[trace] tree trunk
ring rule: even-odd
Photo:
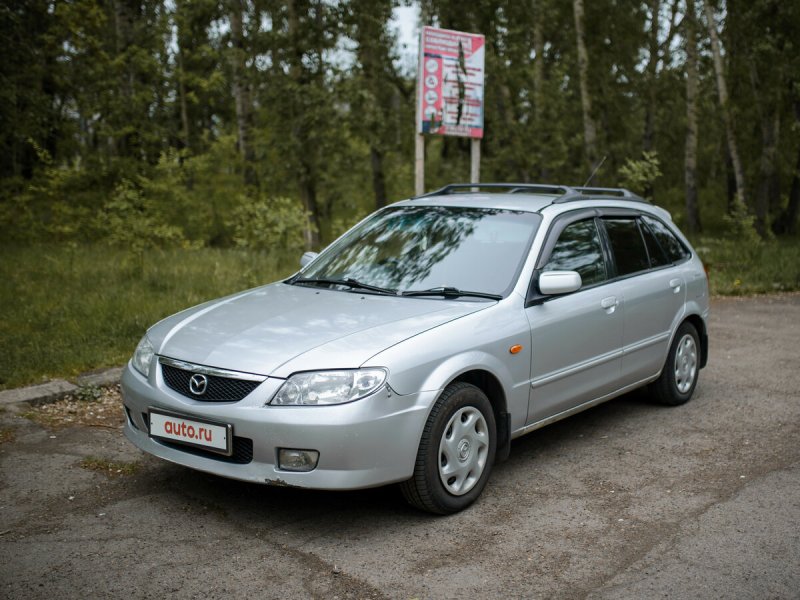
[[[656,81],[659,56],[659,24],[660,0],[651,0],[650,4],[651,14],[651,23],[649,35],[649,60],[646,68],[647,76],[646,80],[647,86],[647,100],[645,108],[645,119],[643,139],[643,152],[650,152],[654,145],[654,127],[657,98],[656,93]],[[650,193],[645,195],[649,197]]]
[[[777,108],[773,115],[764,115],[761,126],[762,140],[762,150],[759,167],[759,180],[756,197],[756,228],[762,236],[766,235],[769,224],[770,197],[774,184],[776,172],[776,159],[780,120],[780,112]]]
[[[781,213],[772,226],[773,232],[777,234],[795,234],[797,230],[798,213],[800,212],[800,147],[798,147],[796,163],[792,178],[792,180],[787,207]],[[794,104],[795,122],[796,126],[800,126],[800,100],[796,100]]]
[[[246,73],[246,54],[243,31],[242,18],[244,7],[242,0],[230,0],[230,12],[229,16],[232,46],[231,60],[232,76],[232,85],[235,103],[238,139],[238,149],[244,161],[244,183],[249,186],[258,187],[258,182],[255,167],[255,154],[252,142],[252,102],[250,96],[249,82]]]
[[[308,224],[304,233],[306,250],[312,250],[318,248],[319,244],[320,221],[317,201],[317,197],[313,174],[310,167],[304,162],[301,167],[301,171],[299,181],[299,189],[302,202],[309,219]]]
[[[293,123],[292,129],[293,145],[297,167],[298,185],[301,200],[309,218],[307,227],[304,233],[306,250],[316,249],[319,245],[320,235],[320,214],[317,198],[314,167],[311,159],[312,153],[308,145],[306,130],[306,126],[303,121],[303,107],[294,106],[291,116]],[[288,38],[290,47],[287,53],[289,61],[289,75],[296,89],[302,89],[307,83],[302,62],[303,54],[300,37],[300,23],[295,0],[290,0],[287,4],[288,22]]]
[[[750,81],[759,118],[762,143],[762,148],[759,166],[759,178],[755,198],[756,228],[760,235],[765,236],[769,225],[770,208],[775,212],[777,203],[773,196],[775,192],[777,175],[776,158],[780,124],[780,104],[769,100],[772,96],[772,89],[766,89],[760,80],[755,62],[750,60]]]
[[[710,35],[714,66],[716,77],[719,101],[726,132],[726,138],[732,164],[736,187],[736,199],[743,208],[747,206],[745,190],[744,173],[736,142],[732,117],[730,113],[727,88],[722,60],[720,43],[712,8],[707,0],[703,0],[704,10],[707,22],[707,27]]]
[[[370,149],[370,154],[372,174],[373,191],[375,198],[376,210],[386,206],[387,202],[383,161],[383,154],[374,144]]]
[[[588,86],[588,55],[585,42],[584,17],[584,9],[583,0],[573,0],[573,7],[576,31],[576,38],[582,110],[583,114],[585,157],[591,172],[596,165],[598,156],[597,145],[597,128],[592,115],[592,104],[590,92]],[[595,178],[594,185],[598,184],[599,179]]]
[[[183,61],[183,49],[179,47],[178,56],[178,71],[180,111],[181,123],[181,143],[184,148],[190,149],[190,127],[186,94],[184,62]]]
[[[779,234],[787,234],[794,235],[797,231],[798,212],[800,212],[800,147],[798,150],[796,164],[792,180],[787,207],[782,213],[773,226],[774,233]]]
[[[541,10],[541,0],[532,0],[533,18],[533,43],[535,55],[533,65],[533,100],[534,134],[531,140],[534,146],[535,173],[541,182],[548,180],[548,174],[543,163],[543,149],[544,145],[542,135],[544,128],[544,44],[543,24],[544,16]]]
[[[115,59],[119,60],[121,56],[127,49],[130,43],[131,33],[131,19],[128,9],[123,0],[115,0],[113,4],[114,18],[114,51]],[[130,106],[133,93],[130,78],[129,68],[126,67],[125,72],[118,77],[118,91],[121,101],[125,107]],[[128,152],[128,134],[115,138],[109,135],[108,144],[109,156],[126,156]]]
[[[372,173],[372,182],[376,210],[387,205],[384,158],[385,152],[391,151],[392,145],[390,140],[392,123],[396,113],[393,107],[395,94],[390,73],[394,72],[391,55],[391,47],[387,41],[386,24],[391,15],[392,7],[391,0],[350,0],[346,21],[350,28],[350,34],[356,43],[356,58],[361,71],[358,86],[361,91],[352,105],[360,121],[358,125],[359,131],[366,139],[370,149],[370,162]]]
[[[685,146],[685,181],[687,224],[689,232],[695,233],[702,230],[698,203],[696,173],[697,167],[697,147],[698,143],[697,134],[698,129],[697,118],[697,100],[698,82],[696,26],[696,20],[694,0],[686,0],[686,83],[687,120]]]

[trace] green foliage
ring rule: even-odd
[[[106,203],[98,220],[98,227],[105,232],[106,238],[111,244],[123,248],[128,248],[140,255],[145,249],[175,246],[185,241],[181,229],[175,226],[165,223],[156,198],[149,188],[149,180],[142,180],[140,187],[124,179],[118,186],[110,200]]]
[[[97,176],[78,166],[70,165],[54,165],[49,153],[30,140],[44,166],[35,179],[25,182],[18,179],[9,181],[3,192],[5,197],[0,204],[0,231],[5,239],[21,242],[35,240],[66,241],[78,239],[91,239],[97,233],[92,223],[92,211],[90,207],[96,195],[92,190],[97,182]]]
[[[231,219],[234,232],[234,241],[239,248],[269,252],[281,250],[299,255],[304,247],[304,231],[308,227],[310,215],[295,201],[287,197],[263,198],[253,200],[242,199],[238,208],[234,210]]]
[[[755,217],[749,214],[746,207],[739,197],[735,196],[731,213],[724,215],[723,220],[726,226],[728,239],[735,240],[735,244],[740,244],[747,248],[755,248],[760,244],[761,238],[758,233],[755,226]]]
[[[734,238],[718,238],[700,237],[692,242],[708,270],[710,287],[712,295],[743,295],[800,290],[800,241],[793,239],[762,241],[757,235],[754,243]]]
[[[87,385],[85,386],[80,386],[73,394],[76,400],[80,402],[98,402],[102,396],[102,390],[100,387],[92,385]]]
[[[0,245],[0,307],[0,388],[36,383],[46,378],[71,376],[93,369],[124,364],[147,327],[164,317],[187,307],[241,290],[278,280],[297,268],[298,254],[275,252],[268,254],[231,249],[151,249],[138,256],[129,250],[101,245],[67,244],[7,245]]]
[[[660,163],[656,152],[644,152],[641,159],[637,160],[629,159],[626,162],[619,170],[620,185],[638,194],[644,194],[646,190],[651,189],[656,179],[661,176]]]
[[[30,271],[5,273],[16,280],[2,289],[6,314],[0,341],[15,340],[29,364],[0,355],[0,367],[28,375],[122,361],[129,351],[108,354],[123,339],[128,346],[152,320],[189,302],[166,283],[171,278],[184,284],[197,272],[212,273],[223,282],[204,290],[204,298],[259,281],[263,265],[287,255],[292,266],[309,230],[322,247],[377,205],[413,194],[415,81],[389,20],[397,0],[322,2],[220,2],[216,0],[68,1],[31,0],[0,9],[0,34],[5,43],[0,71],[0,227],[4,269],[18,262]],[[792,213],[800,124],[800,2],[726,3],[719,20],[736,141],[744,164],[746,203],[728,203],[729,166],[706,30],[699,28],[697,193],[704,231],[721,239],[704,239],[712,266],[712,284],[718,292],[796,288],[796,248],[793,241],[758,240],[752,227],[757,197],[767,220]],[[573,3],[550,0],[523,2],[420,0],[421,23],[486,35],[485,137],[482,142],[482,181],[538,181],[579,184],[587,177]],[[681,222],[685,211],[684,161],[686,136],[685,2],[661,2],[658,36],[652,36],[654,2],[585,3],[589,87],[598,131],[598,154],[609,157],[594,181],[649,192]],[[431,136],[426,139],[426,181],[428,190],[469,176],[469,140]],[[203,269],[170,274],[165,263],[188,257]],[[243,24],[241,44],[234,48],[231,21],[236,9]],[[149,306],[125,330],[117,317],[141,306]],[[112,308],[95,296],[107,289],[127,301]],[[71,290],[74,283],[81,288],[56,301],[40,290]],[[249,133],[251,156],[243,157],[242,131]],[[34,312],[9,308],[25,298]],[[257,185],[243,182],[246,172],[255,172]],[[218,265],[239,274],[234,282]],[[89,262],[97,262],[98,271],[88,275]]]
[[[322,2],[219,2],[215,0],[144,0],[135,3],[86,0],[52,3],[36,0],[0,12],[0,33],[7,42],[0,70],[0,233],[5,240],[86,242],[104,239],[146,247],[185,243],[218,247],[234,247],[238,235],[231,216],[255,199],[287,198],[311,210],[310,225],[323,246],[357,215],[413,192],[414,73],[407,71],[391,19],[397,0]],[[420,0],[421,23],[486,34],[485,133],[481,168],[483,180],[582,183],[586,173],[573,3],[541,0],[526,3]],[[679,222],[684,211],[685,65],[680,41],[685,33],[685,2],[660,3],[660,18],[653,20],[653,2],[586,3],[589,90],[598,131],[597,152],[609,158],[594,180],[600,186],[621,183],[668,205]],[[800,15],[797,3],[761,0],[724,7],[721,33],[737,141],[746,169],[747,210],[771,219],[785,213],[797,159]],[[698,110],[701,127],[697,156],[699,197],[724,194],[728,172],[712,62],[700,60]],[[469,140],[430,136],[427,141],[426,180],[428,189],[469,176]],[[728,203],[700,202],[703,223],[721,226]],[[243,24],[241,39],[235,42],[231,24],[236,15]],[[701,55],[709,40],[703,27],[699,30]]]

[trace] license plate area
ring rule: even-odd
[[[150,436],[157,439],[193,447],[230,457],[233,452],[233,429],[232,425],[195,417],[188,417],[180,414],[154,409],[149,409]]]

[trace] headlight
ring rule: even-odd
[[[149,377],[150,366],[155,352],[152,344],[146,335],[139,342],[131,360],[132,364],[136,370],[146,377]]]
[[[294,374],[283,384],[271,401],[271,405],[328,405],[346,403],[366,397],[380,388],[386,380],[387,372],[383,369],[361,369],[357,370],[343,370],[308,372]]]

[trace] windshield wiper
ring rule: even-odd
[[[487,299],[498,300],[502,299],[502,295],[481,292],[460,290],[454,287],[443,286],[439,287],[424,290],[411,290],[402,292],[402,296],[432,296],[439,295],[448,298],[471,297],[483,298]]]
[[[338,285],[344,286],[353,289],[359,289],[387,295],[398,295],[397,290],[375,286],[363,283],[351,278],[344,278],[340,279],[330,278],[306,278],[300,277],[287,282],[293,284],[307,284]]]

